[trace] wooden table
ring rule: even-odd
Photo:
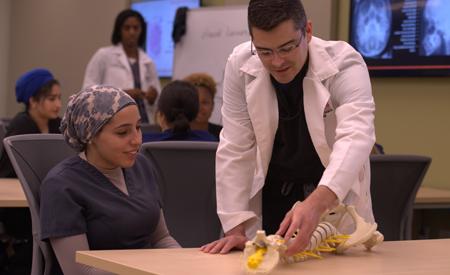
[[[20,183],[18,179],[0,178],[0,207],[28,207],[28,205],[24,192]]]
[[[362,247],[352,248],[343,255],[326,254],[324,260],[310,259],[301,263],[279,265],[273,273],[282,275],[295,274],[343,274],[347,275],[374,274],[382,274],[435,275],[450,274],[450,262],[448,254],[448,247],[450,247],[450,239],[442,239],[440,240],[402,241],[392,242],[386,242],[377,247],[371,252],[366,252]],[[79,251],[75,254],[77,262],[118,274],[137,275],[163,274],[167,275],[190,274],[201,275],[206,274],[227,275],[231,274],[244,275],[245,273],[242,262],[243,252],[235,252],[225,255],[211,255],[192,249],[169,249],[135,250],[85,251]]]
[[[441,189],[430,187],[421,187],[417,193],[415,202],[414,207],[416,209],[427,209],[434,208],[432,209],[446,208],[450,208],[450,190],[445,189]]]

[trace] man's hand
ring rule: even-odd
[[[247,239],[245,235],[245,229],[242,223],[225,234],[225,237],[216,241],[212,242],[201,247],[200,250],[206,253],[216,254],[218,253],[223,254],[227,253],[234,248],[241,250],[243,250],[245,246]]]
[[[320,220],[321,215],[336,204],[337,198],[335,194],[329,189],[323,186],[319,186],[304,202],[297,202],[292,209],[288,212],[280,225],[280,227],[276,234],[285,236],[285,240],[290,240],[288,247],[286,251],[286,255],[289,256],[304,250],[309,243],[312,235]],[[292,235],[298,230],[297,238],[291,239]]]
[[[129,89],[127,90],[123,90],[127,93],[134,99],[142,98],[146,95],[145,94],[142,90],[138,89]]]
[[[146,94],[145,92],[145,97],[149,104],[152,105],[154,104],[156,99],[158,95],[157,89],[152,86],[150,86],[147,92]]]

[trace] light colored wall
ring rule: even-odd
[[[7,75],[7,95],[6,100],[7,104],[6,113],[11,116],[24,107],[16,103],[14,95],[14,87],[16,79],[24,72],[35,67],[46,67],[51,70],[62,85],[63,97],[63,103],[66,103],[68,96],[80,90],[84,74],[85,66],[97,48],[110,44],[110,38],[115,17],[119,11],[129,6],[129,0],[41,0],[37,1],[15,0],[11,1],[10,52],[9,69],[8,73],[0,71],[1,76]]]
[[[377,140],[384,146],[386,153],[397,154],[415,154],[431,156],[433,161],[423,183],[426,185],[450,189],[450,164],[449,160],[450,152],[450,77],[404,78],[372,78],[373,93],[376,104],[376,124]],[[349,0],[340,0],[339,10],[338,33],[340,39],[348,41],[349,15]]]
[[[8,84],[7,86],[8,74],[9,55],[10,47],[10,19],[11,0],[0,0],[0,117],[4,117],[7,116],[7,100],[6,100],[8,93]]]

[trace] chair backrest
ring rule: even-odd
[[[14,169],[20,181],[28,202],[32,219],[33,241],[33,251],[32,274],[50,274],[51,267],[53,258],[53,254],[49,244],[44,242],[40,241],[40,217],[39,213],[40,205],[40,185],[50,169],[65,158],[75,155],[76,153],[72,148],[67,145],[62,135],[58,134],[30,134],[26,135],[11,136],[4,139],[4,145]]]
[[[371,192],[373,208],[375,219],[378,224],[378,230],[384,234],[386,240],[400,240],[411,239],[411,234],[412,218],[414,202],[417,192],[431,162],[431,158],[426,156],[404,155],[370,155],[371,175]]]
[[[156,124],[142,123],[141,125],[141,129],[142,133],[157,133],[161,132],[161,130],[160,126]]]
[[[4,122],[0,120],[0,156],[1,156],[3,149],[3,140],[6,134],[6,130],[7,132],[6,126]]]
[[[221,233],[221,227],[216,210],[215,175],[215,155],[218,143],[214,142],[186,141],[164,141],[143,143],[141,150],[155,165],[158,183],[160,190],[166,222],[171,235],[179,242],[182,247],[198,247],[219,238]]]
[[[13,117],[1,117],[0,120],[2,122],[6,125],[4,126],[8,126],[9,124],[13,119]]]

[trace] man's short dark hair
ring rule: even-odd
[[[141,25],[141,31],[140,35],[138,39],[138,43],[139,47],[145,50],[146,36],[146,23],[142,15],[138,12],[130,9],[126,9],[119,13],[116,18],[115,21],[114,27],[111,38],[112,45],[116,45],[122,41],[121,35],[121,31],[122,27],[127,19],[130,17],[134,17],[138,19]]]
[[[303,5],[300,0],[250,0],[248,8],[248,25],[250,34],[252,37],[252,27],[260,29],[264,31],[269,31],[273,29],[283,22],[292,19],[296,28],[304,33],[306,28],[307,18]]]

